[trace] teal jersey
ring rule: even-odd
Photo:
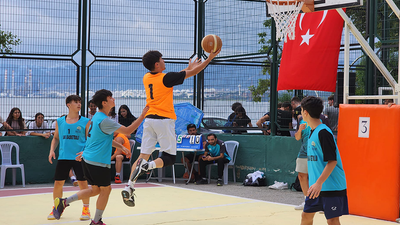
[[[75,160],[77,153],[83,151],[86,142],[85,131],[86,126],[90,119],[81,116],[77,122],[69,125],[66,121],[66,116],[62,117],[57,119],[58,132],[59,136],[59,155],[58,160]]]
[[[110,167],[111,163],[112,149],[112,145],[114,131],[119,128],[117,127],[111,131],[109,134],[104,132],[99,125],[104,121],[102,120],[108,119],[108,116],[101,112],[97,112],[91,120],[91,124],[89,130],[86,145],[82,156],[85,161],[90,164],[103,165],[106,167]]]
[[[311,127],[303,120],[301,120],[299,125],[302,124],[306,124],[306,128],[301,131],[302,139],[302,144],[299,152],[297,158],[307,158],[307,149],[308,141],[311,129]]]
[[[226,149],[224,142],[217,140],[217,142],[215,146],[211,145],[208,142],[205,147],[205,151],[210,153],[211,156],[214,157],[220,156],[221,153],[223,153],[225,158],[226,158],[230,161],[231,159],[229,155],[227,154]]]
[[[320,131],[325,129],[332,135],[332,139],[335,145],[334,148],[335,148],[336,158],[337,164],[332,172],[323,184],[321,191],[339,191],[347,189],[345,174],[343,168],[341,159],[337,145],[331,130],[324,124],[320,124],[311,134],[308,143],[307,153],[308,157],[308,166],[309,184],[310,186],[314,184],[320,176],[328,162],[324,160],[324,153],[321,146],[319,135]]]

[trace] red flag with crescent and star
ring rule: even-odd
[[[314,90],[335,92],[336,84],[338,61],[343,25],[343,20],[336,10],[329,10],[317,12],[299,14],[296,22],[295,33],[296,36],[294,40],[288,40],[284,43],[279,73],[277,90]]]

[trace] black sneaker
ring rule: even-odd
[[[223,182],[221,178],[218,178],[217,182],[217,186],[223,186]]]
[[[101,219],[96,223],[95,223],[93,219],[90,224],[91,225],[105,225],[107,224],[103,223]]]
[[[195,184],[208,184],[208,182],[206,178],[203,178],[195,182]]]
[[[134,189],[130,188],[130,192],[125,190],[126,189],[122,190],[121,194],[123,199],[123,201],[126,205],[130,207],[134,207],[135,206],[134,193],[133,195]]]
[[[146,173],[148,170],[148,165],[147,161],[142,158],[140,158],[137,163],[134,172],[132,173],[132,177],[131,181],[134,182],[142,175]]]
[[[61,216],[61,215],[66,207],[69,206],[66,203],[66,199],[60,198],[56,198],[54,201],[53,216],[54,214],[55,219],[59,220]]]

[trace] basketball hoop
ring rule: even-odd
[[[290,40],[295,40],[295,28],[297,17],[304,4],[305,0],[266,0],[267,5],[268,7],[268,11],[275,21],[276,27],[276,39],[284,39],[286,43],[287,41],[286,35]],[[308,2],[307,5],[308,7]]]

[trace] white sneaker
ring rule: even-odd
[[[294,207],[295,210],[303,210],[304,208],[305,202],[303,202],[303,203],[299,205]]]
[[[274,184],[268,187],[271,189],[278,189],[276,190],[288,189],[288,185],[287,183],[274,181]]]
[[[284,189],[288,189],[288,184],[286,183],[281,182],[280,186],[279,187],[280,190]]]
[[[280,182],[274,181],[274,184],[269,186],[270,189],[278,189],[278,187]]]

